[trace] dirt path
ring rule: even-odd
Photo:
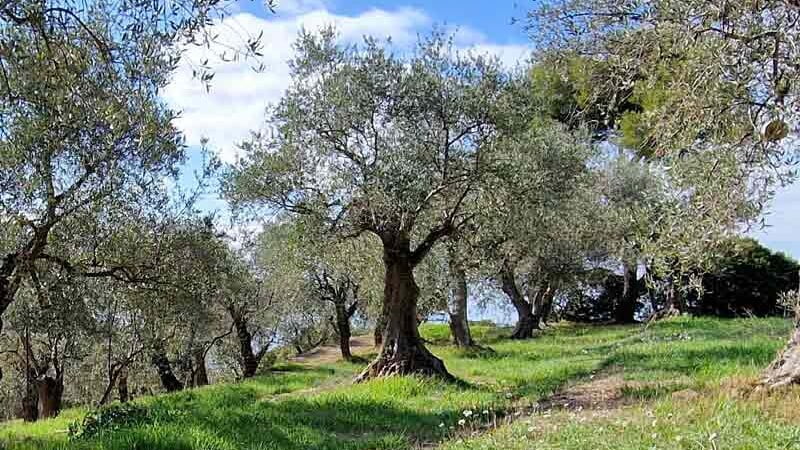
[[[303,354],[291,358],[292,362],[307,364],[319,364],[332,363],[341,360],[341,353],[338,345],[332,344],[327,344],[309,351]],[[373,337],[368,335],[352,337],[350,341],[351,351],[355,356],[360,356],[374,351]]]

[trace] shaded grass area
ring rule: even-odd
[[[344,362],[322,366],[285,366],[273,374],[243,383],[218,386],[140,400],[152,413],[148,422],[112,427],[88,439],[68,442],[66,432],[70,422],[86,413],[82,410],[70,410],[59,418],[29,425],[18,423],[0,425],[0,447],[19,448],[188,449],[408,449],[423,444],[444,443],[452,448],[649,448],[651,417],[643,410],[630,409],[630,418],[607,417],[608,422],[569,420],[569,412],[558,412],[535,424],[542,429],[527,431],[535,425],[522,421],[477,438],[457,439],[460,421],[470,412],[469,421],[491,422],[514,406],[532,403],[556,391],[565,384],[602,370],[623,372],[625,379],[662,383],[629,388],[623,395],[656,404],[657,414],[676,416],[683,407],[669,396],[677,389],[706,389],[728,376],[752,376],[772,358],[787,334],[789,324],[777,319],[724,320],[680,318],[654,325],[645,331],[642,326],[583,326],[561,323],[530,341],[511,341],[503,338],[509,331],[487,326],[474,326],[473,335],[493,351],[465,351],[444,345],[450,337],[446,325],[423,325],[422,332],[434,351],[465,384],[450,384],[422,378],[394,378],[353,385],[349,381],[364,366]],[[704,399],[712,404],[691,403],[695,409],[681,416],[682,424],[712,419],[737,423],[746,433],[748,421],[766,420],[770,424],[763,433],[796,433],[794,426],[778,418],[780,410],[749,415],[740,411],[753,409],[735,399]],[[618,434],[631,442],[627,447],[614,445]],[[685,439],[700,439],[710,425]],[[726,405],[716,417],[707,415],[722,403]],[[557,425],[548,432],[549,421]],[[666,441],[653,438],[660,446]]]

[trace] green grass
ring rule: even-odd
[[[725,394],[722,385],[754,375],[770,361],[787,336],[789,324],[779,319],[724,320],[679,318],[645,328],[638,326],[585,326],[559,324],[533,340],[520,342],[501,338],[509,331],[487,326],[474,326],[473,335],[492,350],[461,351],[446,344],[449,338],[446,326],[424,325],[421,330],[434,352],[445,360],[449,370],[467,383],[451,384],[420,378],[392,378],[356,385],[349,382],[362,366],[344,363],[316,367],[294,366],[244,383],[224,385],[139,400],[149,411],[148,420],[110,428],[90,438],[70,442],[65,431],[71,422],[85,415],[85,410],[68,410],[58,418],[33,424],[11,423],[0,426],[0,448],[171,449],[409,449],[422,444],[441,444],[450,449],[507,448],[716,448],[793,448],[800,433],[792,407],[782,398],[739,399]],[[630,405],[602,415],[563,411],[511,420],[502,415],[522,409],[568,384],[587,379],[592,374],[619,373],[628,384],[622,390]],[[691,388],[702,395],[689,401],[672,398],[672,392]],[[471,437],[467,431],[487,431]],[[795,405],[800,395],[790,392]]]

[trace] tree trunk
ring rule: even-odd
[[[157,371],[163,388],[168,392],[173,392],[182,390],[184,387],[183,383],[176,377],[173,371],[172,366],[161,344],[157,344],[154,348],[151,360]]]
[[[202,347],[194,350],[193,355],[194,361],[193,365],[192,382],[195,387],[208,386],[209,381],[205,358],[205,351]]]
[[[250,378],[256,375],[260,362],[260,359],[257,354],[253,351],[252,342],[252,334],[249,332],[246,321],[239,317],[234,317],[234,327],[236,328],[237,336],[239,343],[243,378]],[[298,350],[302,353],[302,349]]]
[[[636,264],[623,263],[623,293],[617,303],[615,310],[615,319],[617,323],[635,323],[635,311],[639,292],[637,280],[637,268]]]
[[[549,289],[542,301],[541,311],[540,315],[542,323],[546,325],[552,312],[552,307],[556,289]]]
[[[32,381],[26,383],[25,392],[22,399],[22,405],[20,417],[26,422],[34,422],[38,420],[38,390],[36,387],[35,382],[31,380]]]
[[[379,355],[356,379],[357,383],[376,377],[399,375],[419,374],[429,376],[439,376],[449,380],[453,379],[440,359],[434,356],[424,345],[418,332],[416,311],[419,289],[414,280],[412,259],[408,239],[393,243],[384,242],[385,287],[384,292],[384,302],[387,314],[387,320],[383,335],[383,342]]]
[[[127,366],[120,371],[117,385],[118,387],[118,395],[120,403],[127,403],[130,399],[128,380],[128,371]]]
[[[55,377],[46,376],[37,381],[38,401],[38,416],[42,419],[54,417],[58,415],[61,409],[64,387],[63,382],[63,378],[59,376]]]
[[[680,294],[676,288],[676,283],[672,280],[670,280],[666,296],[667,303],[666,307],[668,316],[677,316],[683,313],[683,306]]]
[[[800,383],[800,322],[797,322],[790,338],[788,342],[782,351],[763,373],[760,381],[760,385],[766,388],[771,389]]]
[[[450,301],[448,307],[449,323],[455,346],[461,347],[471,347],[475,345],[470,332],[468,320],[468,294],[466,278],[466,274],[463,268],[459,263],[451,250],[449,257],[449,270],[451,286],[450,291]]]
[[[501,285],[502,289],[510,299],[518,314],[518,320],[512,333],[511,339],[527,339],[533,337],[534,330],[539,329],[539,318],[534,316],[531,303],[526,301],[517,287],[513,268],[507,262],[501,271]]]
[[[338,302],[335,304],[336,318],[336,325],[340,349],[343,359],[348,361],[352,360],[352,355],[350,345],[351,334],[350,317],[348,309],[345,303]]]
[[[387,310],[387,303],[384,302],[382,306],[382,310],[380,315],[377,320],[374,333],[374,346],[377,348],[381,346],[383,342],[383,335],[386,325],[388,313]]]

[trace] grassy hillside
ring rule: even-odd
[[[423,334],[435,344],[431,348],[464,383],[455,385],[417,378],[393,378],[354,386],[349,381],[362,366],[343,363],[320,365],[283,365],[272,375],[236,385],[223,385],[140,400],[133,407],[104,414],[99,425],[78,440],[67,436],[70,423],[86,415],[86,410],[67,411],[60,418],[31,425],[16,423],[0,425],[0,446],[15,448],[192,449],[402,449],[440,446],[449,449],[529,448],[613,448],[617,449],[668,448],[748,449],[800,448],[800,413],[796,412],[800,390],[790,390],[779,395],[742,394],[743,388],[769,362],[786,338],[790,324],[778,319],[721,320],[680,318],[650,326],[593,326],[559,325],[528,342],[514,342],[498,337],[508,331],[479,326],[473,333],[494,351],[463,352],[447,346],[447,329],[442,326],[424,326]]]

